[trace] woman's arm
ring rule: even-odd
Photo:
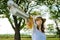
[[[33,30],[33,33],[37,28],[36,29],[37,26],[35,22],[35,18],[33,16],[29,16],[31,17],[27,20],[27,26],[28,28]]]
[[[33,32],[35,32],[37,28],[37,23],[36,25],[35,19],[33,19],[33,23],[34,23],[32,28]]]

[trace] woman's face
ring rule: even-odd
[[[40,19],[38,20],[36,20],[36,23],[39,27],[42,23],[42,20]]]

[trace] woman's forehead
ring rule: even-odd
[[[41,18],[37,18],[34,20],[41,20]]]

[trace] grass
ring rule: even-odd
[[[0,35],[0,40],[14,40],[13,36],[14,37],[15,36],[11,35]],[[22,36],[21,40],[32,40],[30,36],[24,35],[24,38],[22,34],[21,38]],[[59,40],[59,38],[55,37],[57,38],[53,37],[55,38],[50,37],[52,38],[47,37],[47,40]],[[27,39],[27,37],[28,37],[28,38]]]
[[[0,38],[0,40],[14,40],[14,38]],[[47,38],[47,40],[59,40],[59,38]],[[21,38],[21,40],[31,40],[31,38]]]

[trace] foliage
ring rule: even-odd
[[[47,27],[48,25],[48,30],[51,32],[53,32],[54,29],[53,24],[48,24]]]
[[[11,15],[9,13],[7,3],[8,0],[0,0],[0,14],[5,14],[9,21],[12,26],[13,29],[15,29],[15,28],[18,24],[19,29],[18,27],[19,31],[25,26],[25,20],[24,20],[21,18],[13,15],[12,18],[13,18],[13,22],[12,19],[10,17]],[[54,20],[56,24],[57,25],[58,24],[57,21],[60,20],[60,0],[56,1],[57,0],[40,0],[36,1],[37,3],[37,5],[43,5],[44,4],[50,8],[50,18]],[[22,8],[22,10],[26,13],[27,12],[29,7],[28,8],[30,1],[31,3],[31,0],[27,1],[29,0],[13,0],[17,5],[18,3],[18,6]],[[35,12],[31,15],[37,15],[37,12]],[[55,6],[55,8],[54,9],[57,8],[57,10],[53,10],[53,7]],[[52,27],[53,26],[49,25],[50,26],[52,26],[48,28],[52,30]],[[34,1],[35,1],[36,0],[34,0]],[[55,3],[56,3],[57,4],[55,4]],[[41,14],[40,13],[40,15],[41,15]],[[22,20],[23,20],[23,21],[22,22]],[[21,25],[22,24],[24,25]],[[57,26],[57,27],[58,27],[59,26]],[[58,32],[59,32],[59,31],[58,30]]]

